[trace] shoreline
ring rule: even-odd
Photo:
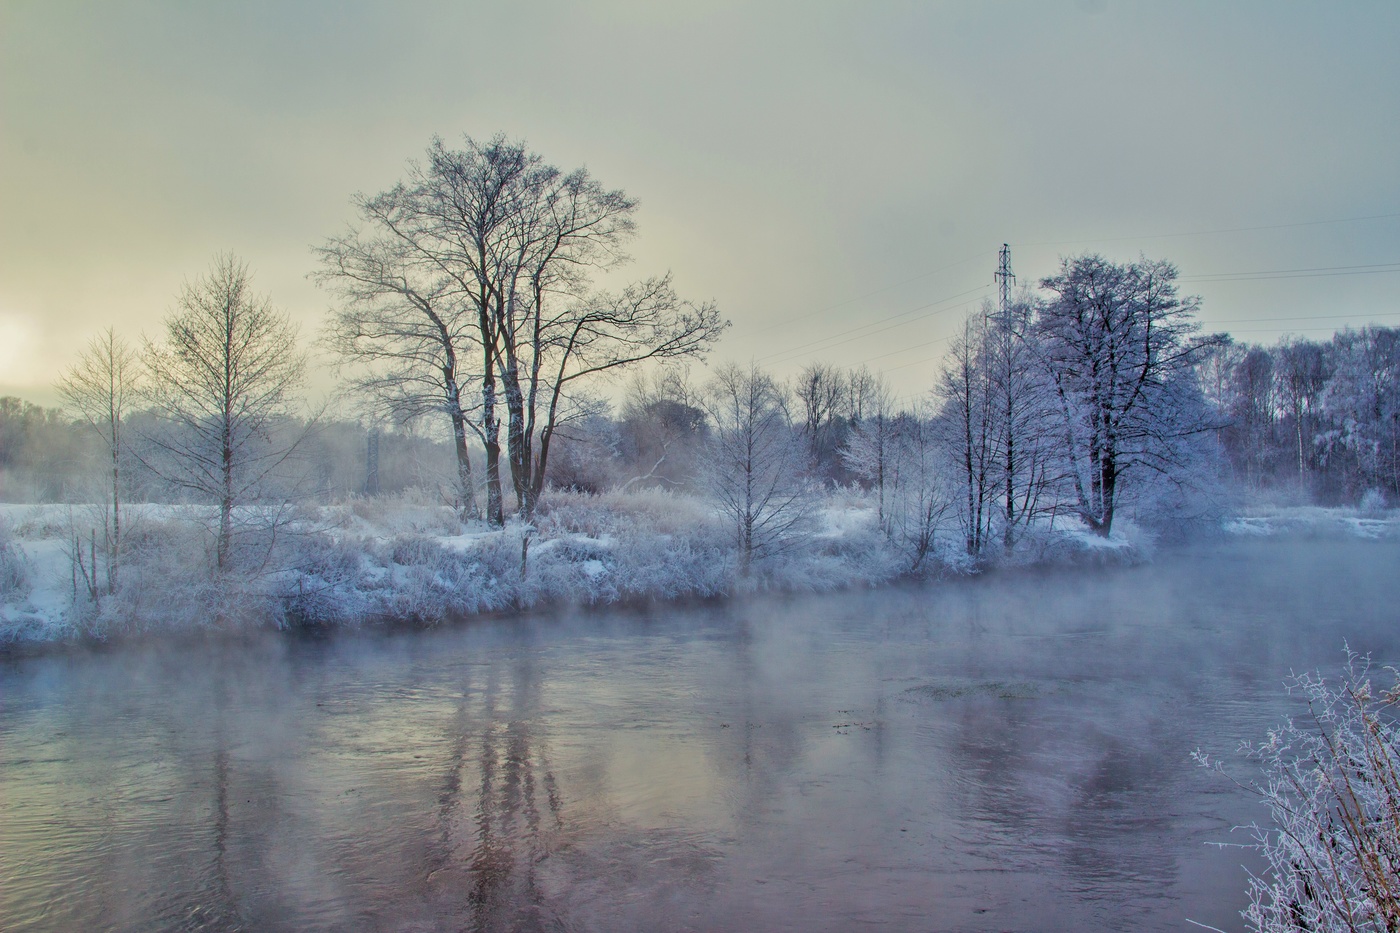
[[[587,519],[540,530],[509,524],[504,529],[466,528],[395,527],[391,522],[349,522],[354,506],[316,507],[319,527],[300,529],[295,548],[283,555],[284,565],[270,572],[214,586],[191,557],[198,537],[188,506],[145,507],[149,552],[130,557],[123,589],[96,601],[72,600],[72,567],[58,528],[77,506],[0,505],[0,523],[9,528],[0,545],[22,555],[30,580],[24,598],[0,600],[0,657],[11,658],[168,639],[272,630],[321,633],[426,629],[469,622],[595,611],[643,611],[727,602],[755,595],[800,596],[1029,572],[1123,566],[1151,562],[1157,549],[1240,539],[1400,539],[1400,513],[1362,515],[1354,508],[1259,507],[1231,515],[1182,541],[1159,545],[1155,536],[1124,521],[1109,539],[1094,540],[1078,529],[1037,532],[1011,560],[972,565],[947,553],[953,542],[943,541],[942,554],[915,573],[902,572],[896,551],[869,527],[874,519],[847,503],[828,508],[820,532],[763,565],[747,580],[735,574],[735,564],[713,522],[675,528],[675,514],[661,520],[594,503]],[[523,533],[532,540],[523,574],[518,562]]]

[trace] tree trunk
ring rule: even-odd
[[[464,521],[477,518],[478,513],[468,446],[465,419],[459,406],[451,412],[454,446],[456,458],[459,494],[461,505],[460,518]]]
[[[485,451],[485,462],[487,493],[487,509],[486,520],[492,525],[500,528],[504,523],[502,490],[499,463],[500,452],[499,433],[499,419],[496,413],[495,381],[490,368],[490,354],[488,350],[486,375],[482,383],[483,413],[483,439]]]

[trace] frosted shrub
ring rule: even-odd
[[[454,535],[461,532],[462,524],[454,510],[437,497],[424,490],[414,487],[394,495],[351,498],[341,510],[348,508],[349,512],[372,528],[386,534],[423,534]]]
[[[306,536],[290,556],[291,570],[283,575],[281,597],[285,611],[290,619],[310,623],[358,622],[375,612],[366,589],[372,589],[365,577],[363,556],[359,548],[321,536]]]
[[[1349,652],[1344,677],[1333,685],[1317,675],[1296,676],[1288,686],[1306,699],[1310,713],[1302,724],[1290,721],[1269,733],[1267,742],[1243,746],[1247,754],[1261,763],[1265,781],[1248,785],[1269,806],[1272,828],[1253,827],[1257,847],[1270,867],[1264,875],[1250,878],[1250,906],[1242,913],[1251,929],[1265,933],[1288,931],[1388,931],[1400,929],[1400,728],[1396,727],[1400,688],[1395,669],[1386,669],[1391,686],[1381,691],[1370,683],[1369,661]],[[1198,752],[1197,760],[1219,768]]]
[[[1375,518],[1382,517],[1386,510],[1386,497],[1380,489],[1370,488],[1363,493],[1358,506],[1358,513],[1365,517]]]

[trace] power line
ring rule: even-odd
[[[1210,325],[1237,323],[1259,324],[1283,322],[1300,321],[1348,320],[1358,317],[1355,313],[1345,315],[1319,316],[1312,315],[1299,317],[1281,318],[1259,318],[1227,319],[1212,321]],[[1374,317],[1391,317],[1400,316],[1400,312],[1381,312],[1370,316]]]
[[[760,328],[753,333],[757,334],[766,333],[776,328],[788,325],[804,319],[811,319],[828,312],[883,293],[919,280],[945,272],[977,259],[985,257],[986,250],[976,255],[967,257],[945,266],[910,277],[884,286],[869,292],[864,293],[809,312],[804,312]]]
[[[1243,281],[1311,277],[1322,277],[1390,273],[1400,272],[1400,262],[1351,266],[1323,267],[1253,272],[1211,273],[1180,277],[1178,281],[1207,282],[1220,282]]]
[[[793,355],[801,355],[803,351],[821,344],[829,344],[817,349],[831,349],[830,342],[845,337],[855,335],[860,339],[878,334],[966,306],[969,302],[935,310],[915,318],[875,330],[867,329],[897,320],[927,309],[988,289],[989,285],[982,285],[955,295],[940,299],[888,317],[794,347],[758,358],[759,363]]]
[[[864,365],[876,360],[945,342],[952,339],[951,335],[908,347],[904,347],[897,350],[874,356],[862,361],[859,365]],[[889,367],[888,371],[893,371],[914,364],[902,364],[899,366],[893,367]]]
[[[1400,263],[1378,263],[1363,265],[1216,273],[1180,277],[1179,281],[1209,283],[1311,277],[1381,274],[1400,272]],[[1379,214],[1296,222],[1119,237],[1053,241],[1038,241],[1023,245],[1031,246],[1176,238],[1354,223],[1400,218],[1400,211]],[[981,289],[973,289],[955,296],[929,303],[901,313],[761,357],[759,361],[787,362],[813,348],[829,349],[844,336],[863,339],[933,315],[928,315],[882,328],[878,327]],[[761,334],[801,320],[811,320],[830,311],[847,306],[861,300],[958,267],[987,255],[985,251],[939,268],[897,281],[867,293],[829,305],[812,312],[800,314],[766,326],[754,333]],[[936,314],[952,309],[940,309]]]
[[[1176,238],[1244,232],[1250,232],[1369,221],[1385,219],[1400,218],[1400,212],[1343,218],[1218,229],[1130,236],[1051,241],[1042,241],[1020,244],[1024,246],[1065,245],[1100,242],[1121,242],[1125,241]]]

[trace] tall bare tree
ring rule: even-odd
[[[137,353],[109,328],[92,340],[57,384],[58,391],[68,409],[99,438],[107,463],[109,476],[107,500],[110,504],[110,513],[104,517],[104,548],[107,565],[106,581],[109,592],[117,587],[122,550],[122,525],[121,508],[124,490],[123,464],[127,454],[124,432],[125,420],[137,397],[140,364]]]
[[[989,413],[993,423],[992,435],[996,451],[994,459],[999,505],[995,514],[1001,525],[1001,547],[1010,552],[1019,534],[1040,511],[1044,494],[1052,479],[1049,427],[1055,415],[1052,394],[1043,370],[1037,364],[1037,349],[1031,329],[1031,300],[1026,294],[995,311],[984,305],[983,351],[986,358],[986,373],[992,402]]]
[[[1059,402],[1062,439],[1069,466],[1069,479],[1080,516],[1092,532],[1106,537],[1111,532],[1122,481],[1134,471],[1147,469],[1169,476],[1184,465],[1182,441],[1216,426],[1206,415],[1194,373],[1209,344],[1197,338],[1194,317],[1200,298],[1179,296],[1176,268],[1168,262],[1145,260],[1119,265],[1092,254],[1062,260],[1060,273],[1040,281],[1051,296],[1038,308],[1035,329],[1041,356]]]
[[[1314,430],[1328,376],[1323,345],[1308,340],[1295,338],[1282,341],[1275,352],[1277,364],[1274,371],[1279,399],[1292,423],[1296,449],[1299,484],[1301,488],[1306,488],[1308,469],[1307,445],[1305,441]]]
[[[472,423],[484,446],[488,521],[503,521],[500,463],[502,406],[505,410],[506,453],[518,509],[528,518],[542,491],[554,429],[573,412],[576,382],[643,361],[700,355],[726,326],[712,305],[694,305],[677,299],[668,277],[649,279],[614,296],[590,291],[590,275],[626,260],[621,248],[634,233],[636,202],[620,191],[604,189],[585,169],[562,173],[520,143],[497,137],[483,143],[467,137],[461,149],[451,149],[435,138],[423,163],[410,163],[408,182],[367,201],[384,238],[394,240],[439,283],[437,307],[450,307],[455,322],[473,322],[472,343],[481,360],[473,372],[481,395]],[[463,358],[462,328],[433,326],[439,331],[432,357],[445,359],[450,344],[458,361]],[[375,287],[398,303],[402,314],[427,314],[398,290]],[[323,274],[339,279],[341,248],[332,241]],[[361,311],[352,307],[342,311],[355,324]],[[408,366],[433,365],[410,359]]]
[[[329,241],[315,250],[321,264],[314,277],[342,300],[331,314],[323,340],[342,362],[351,388],[372,401],[382,415],[404,424],[439,412],[449,420],[456,465],[458,507],[463,520],[479,516],[469,442],[471,433],[484,440],[477,414],[481,409],[479,319],[455,276],[444,271],[432,246],[405,205],[406,193],[400,188],[373,198],[357,196],[353,199],[363,225]]]
[[[802,428],[808,444],[808,453],[814,468],[832,479],[831,472],[848,426],[845,419],[849,412],[848,405],[851,400],[851,387],[845,373],[835,366],[823,363],[813,363],[804,368],[793,384],[802,419]]]
[[[953,341],[940,371],[934,392],[939,404],[939,424],[945,438],[943,445],[953,458],[961,489],[959,516],[963,527],[965,550],[970,557],[981,557],[989,536],[997,467],[996,444],[996,406],[990,374],[988,321],[984,314],[978,313],[967,316],[962,332]]]
[[[164,341],[145,345],[149,400],[164,417],[166,430],[153,432],[149,440],[157,455],[150,457],[151,468],[168,481],[216,505],[215,565],[220,574],[234,568],[236,509],[263,499],[272,475],[293,454],[306,432],[277,441],[276,430],[292,417],[304,376],[305,358],[296,348],[296,331],[285,314],[274,309],[267,297],[254,293],[247,265],[228,253],[215,258],[207,274],[184,286],[175,311],[166,319]]]

